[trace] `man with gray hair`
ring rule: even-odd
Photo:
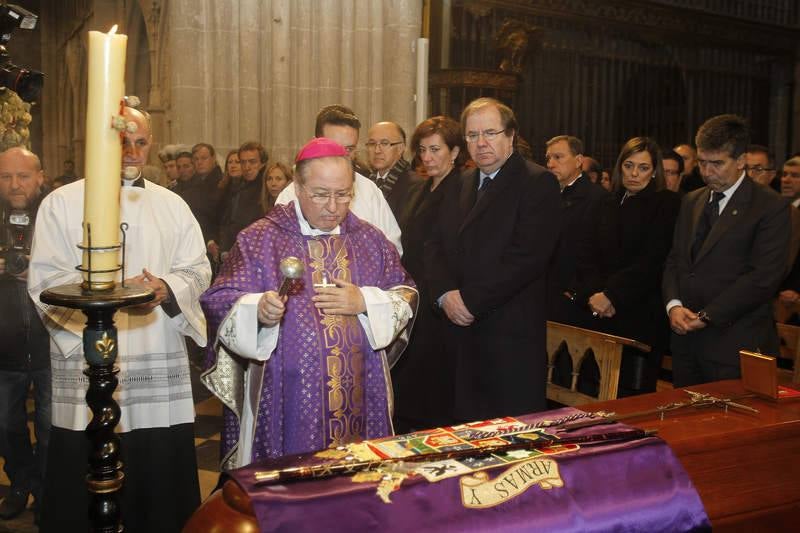
[[[596,327],[587,301],[591,295],[604,289],[603,284],[610,273],[615,260],[617,233],[616,217],[617,211],[611,194],[591,182],[583,169],[583,143],[579,138],[568,135],[559,135],[546,142],[546,166],[558,179],[561,189],[561,201],[562,223],[561,236],[553,258],[548,278],[548,319],[581,327],[592,329]]]
[[[173,189],[177,183],[179,176],[176,159],[178,154],[183,152],[188,151],[188,147],[171,144],[163,147],[158,153],[159,160],[161,161],[164,172],[165,178],[161,184],[169,189]]]
[[[395,217],[398,217],[407,197],[409,189],[412,184],[409,162],[403,157],[406,145],[406,134],[399,124],[389,121],[375,123],[369,130],[366,145],[369,163],[372,170],[368,178],[375,183],[381,191],[389,204]]]
[[[746,349],[768,353],[777,353],[778,340],[772,316],[772,300],[787,269],[790,244],[790,213],[788,204],[772,190],[746,178],[746,149],[750,142],[749,127],[744,119],[735,115],[719,115],[708,120],[699,128],[696,138],[699,167],[706,186],[686,195],[682,203],[675,229],[672,249],[667,259],[663,279],[663,295],[672,330],[671,342],[674,384],[678,387],[726,379],[734,379],[740,377],[739,350]]]
[[[51,408],[51,379],[48,334],[26,289],[31,238],[37,210],[43,195],[44,175],[37,155],[21,147],[14,147],[0,153],[0,310],[0,441],[5,471],[10,481],[10,489],[0,505],[0,518],[4,520],[13,518],[25,510],[29,494],[33,494],[36,506],[37,519],[42,510],[42,494],[50,430]],[[35,447],[30,441],[26,403],[30,387],[33,387],[35,406],[34,428],[36,439]]]
[[[211,331],[218,333],[214,358],[202,380],[228,407],[222,442],[225,468],[243,466],[253,461],[315,451],[359,440],[391,435],[391,385],[387,380],[390,360],[405,347],[410,327],[406,328],[416,309],[416,292],[395,248],[377,228],[353,215],[348,208],[353,197],[354,173],[349,154],[342,145],[326,138],[315,138],[302,148],[296,158],[295,200],[286,205],[278,204],[264,217],[241,232],[214,284],[201,298]],[[281,293],[286,276],[296,277]],[[284,260],[292,270],[286,272]]]
[[[355,166],[354,198],[350,204],[350,209],[355,215],[379,228],[402,255],[401,232],[395,216],[379,188],[370,180],[357,170],[357,147],[361,122],[350,107],[339,104],[324,106],[317,114],[315,126],[315,136],[319,138],[329,138],[344,147]],[[297,199],[294,187],[285,187],[276,200],[276,204],[286,204]]]
[[[558,240],[562,220],[558,180],[547,169],[526,160],[514,150],[514,139],[518,132],[516,117],[508,106],[492,98],[480,98],[470,103],[462,113],[461,123],[468,150],[478,168],[466,172],[451,193],[443,199],[439,215],[425,248],[425,271],[431,295],[446,317],[445,342],[455,367],[454,421],[465,421],[517,415],[546,409],[546,283],[547,271]]]
[[[790,200],[794,207],[800,207],[800,156],[795,156],[784,163],[781,175],[780,187],[781,195]]]

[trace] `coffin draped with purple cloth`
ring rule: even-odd
[[[259,462],[228,473],[248,494],[261,531],[301,531],[313,528],[346,532],[365,530],[396,531],[601,531],[652,532],[709,531],[710,522],[689,477],[667,444],[655,436],[624,442],[558,446],[556,438],[611,433],[629,428],[620,423],[586,427],[563,434],[551,429],[530,429],[529,424],[582,414],[578,410],[567,408],[542,414],[493,420],[359,443],[344,450],[326,452],[323,457],[311,455]],[[256,473],[292,466],[340,462],[345,454],[365,460],[471,448],[526,439],[542,440],[542,445],[533,450],[519,450],[467,459],[453,459],[431,463],[404,463],[414,471],[403,473],[392,471],[288,482],[274,485],[256,485]]]

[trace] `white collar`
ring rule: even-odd
[[[743,170],[741,175],[735,183],[730,187],[721,193],[725,196],[725,199],[730,199],[741,184],[746,176],[746,172]]]
[[[579,179],[580,179],[583,174],[581,171],[570,183],[568,183],[564,188],[571,186]]]
[[[337,225],[335,228],[329,231],[325,231],[313,228],[310,225],[303,214],[299,205],[299,199],[294,201],[294,207],[300,227],[301,234],[308,236],[333,235],[338,235],[341,233],[340,226]]]

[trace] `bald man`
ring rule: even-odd
[[[399,219],[399,214],[406,200],[410,186],[413,182],[409,162],[402,158],[406,147],[406,136],[404,131],[397,123],[386,121],[376,123],[370,128],[366,144],[369,164],[372,170],[369,177],[383,193],[395,217]]]
[[[0,227],[0,246],[8,249],[0,254],[0,338],[0,441],[5,444],[0,452],[5,460],[4,469],[10,481],[10,490],[0,504],[0,519],[8,520],[25,511],[29,495],[33,494],[37,504],[37,513],[41,508],[41,493],[49,438],[51,391],[48,335],[26,290],[28,256],[33,223],[41,199],[44,179],[39,157],[22,147],[14,147],[0,154]],[[27,424],[26,399],[32,385],[34,393],[36,446],[32,445]],[[15,235],[22,235],[22,243],[12,243]]]
[[[121,493],[122,519],[126,531],[179,531],[200,501],[194,441],[194,409],[185,336],[189,336],[201,347],[206,345],[206,324],[198,298],[209,285],[211,274],[201,230],[186,203],[174,193],[141,177],[142,168],[147,164],[152,139],[148,114],[126,107],[125,118],[138,126],[135,132],[125,132],[122,142],[122,185],[120,193],[121,220],[128,224],[126,247],[126,282],[147,286],[155,292],[156,298],[150,303],[122,310],[115,315],[119,350],[119,382],[115,396],[122,412],[118,428],[125,478]],[[44,497],[47,504],[42,517],[42,531],[87,531],[88,498],[85,482],[88,441],[83,432],[91,417],[84,399],[87,385],[81,333],[86,319],[81,311],[39,304],[51,337],[53,408],[50,455]],[[44,199],[39,210],[32,252],[29,292],[36,303],[43,289],[81,281],[81,274],[74,269],[82,260],[77,244],[82,241],[82,218],[84,198],[84,180],[60,187]]]

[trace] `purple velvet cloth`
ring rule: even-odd
[[[254,472],[288,464],[312,464],[324,461],[310,456],[294,460],[264,461],[229,473],[250,497],[261,531],[303,531],[318,528],[322,523],[327,532],[378,531],[556,531],[589,532],[593,531],[656,532],[710,531],[710,524],[701,501],[684,469],[665,442],[655,437],[640,440],[606,445],[587,445],[574,452],[551,456],[557,464],[564,485],[545,490],[533,485],[521,494],[492,507],[480,509],[466,508],[462,501],[458,476],[431,483],[418,476],[404,481],[403,486],[391,495],[391,504],[384,503],[375,495],[375,483],[355,483],[347,477],[295,482],[272,486],[254,487]],[[552,412],[520,417],[526,423],[561,417],[577,411],[567,408]],[[576,430],[568,435],[605,433],[626,428],[622,423]],[[492,480],[511,467],[507,464],[485,471]]]
[[[223,269],[213,285],[200,299],[207,318],[211,338],[234,303],[245,294],[278,289],[282,280],[278,263],[287,256],[299,257],[307,266],[303,278],[292,282],[276,350],[265,365],[253,447],[253,460],[307,452],[340,443],[391,435],[388,392],[384,357],[372,349],[357,317],[336,317],[322,314],[311,301],[314,283],[320,283],[323,271],[330,284],[333,278],[344,278],[358,286],[373,286],[386,289],[399,285],[415,286],[401,265],[398,253],[380,231],[349,213],[341,225],[341,235],[302,236],[293,204],[275,206],[267,216],[241,231]],[[239,436],[238,417],[226,408],[222,444],[223,457],[235,445]],[[214,366],[215,351],[210,350],[206,368]]]

